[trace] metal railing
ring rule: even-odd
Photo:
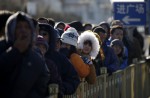
[[[81,82],[76,92],[72,95],[64,95],[64,97],[62,98],[148,98],[150,95],[150,63],[142,62],[138,62],[140,63],[130,65],[130,66],[123,70],[120,70],[116,72],[109,76],[108,75],[106,71],[106,68],[103,68],[101,69],[103,74],[97,77],[97,82],[93,85],[91,85],[84,81]],[[57,95],[58,92],[54,94],[52,95]],[[56,97],[49,97],[52,98],[58,98]]]
[[[49,88],[49,90],[50,96],[47,98],[58,98],[58,92],[59,92],[58,88],[59,88],[57,84],[50,84],[48,88]]]

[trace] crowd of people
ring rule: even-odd
[[[78,21],[73,21],[69,23],[61,22],[55,23],[55,20],[51,18],[39,17],[41,18],[36,19],[25,13],[20,11],[16,12],[6,11],[0,11],[0,98],[45,98],[50,96],[48,86],[54,83],[59,85],[59,90],[58,97],[61,98],[65,95],[69,95],[74,93],[78,87],[82,79],[86,82],[92,85],[96,83],[96,77],[102,74],[100,70],[102,67],[106,67],[109,75],[118,70],[123,70],[132,63],[133,59],[141,59],[143,51],[141,46],[142,46],[137,38],[133,36],[128,36],[129,31],[125,28],[120,20],[113,20],[110,24],[106,22],[100,22],[99,24],[95,25],[88,23],[83,24],[82,22]]]

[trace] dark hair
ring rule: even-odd
[[[98,25],[100,26],[105,25],[110,31],[110,25],[106,22],[102,22]]]
[[[82,26],[86,27],[84,26],[91,26],[93,25],[89,23],[86,23]]]
[[[47,24],[48,23],[48,19],[44,17],[41,17],[37,19],[37,21],[42,20],[46,20]]]
[[[100,26],[97,25],[93,27],[92,30],[92,31],[96,28]]]
[[[63,25],[65,29],[65,23],[63,22],[59,22],[56,27],[56,29],[59,25]]]
[[[91,26],[92,28],[92,24],[88,23],[87,23],[83,25],[84,29],[88,26]]]
[[[83,44],[90,44],[88,45],[92,47],[92,42],[90,40],[86,40],[86,42],[85,40]]]
[[[111,27],[114,26],[118,25],[119,26],[123,26],[123,23],[119,20],[113,20],[111,23]]]
[[[106,22],[102,22],[98,25],[101,26],[103,29],[102,25],[105,25],[107,27],[108,31],[106,31],[107,35],[107,37],[110,37],[110,25]]]
[[[74,28],[79,32],[83,32],[84,30],[84,28],[81,21],[73,21],[67,25],[69,25],[69,26]]]
[[[100,26],[98,26],[92,31],[96,33],[103,32],[101,33],[106,33],[106,31]]]
[[[53,28],[55,25],[55,20],[52,18],[48,18],[48,22],[50,26],[51,25]]]
[[[0,33],[5,33],[1,31],[3,30],[3,28],[5,27],[7,20],[10,16],[13,15],[13,12],[7,10],[2,10],[2,11],[0,11]],[[1,34],[0,35],[1,35]],[[3,35],[3,34],[2,34]]]
[[[121,29],[124,33],[124,29],[120,26],[113,26],[110,31],[110,34],[113,34],[116,29]]]
[[[35,29],[36,28],[38,24],[37,20],[33,19],[32,18]]]
[[[77,50],[75,46],[71,45],[70,44],[69,55],[69,59],[72,53],[77,53]]]

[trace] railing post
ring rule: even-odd
[[[138,64],[138,58],[134,58],[132,61],[132,64]]]
[[[107,87],[106,89],[107,82],[106,78],[107,80],[107,68],[106,67],[102,67],[100,70],[101,73],[104,77],[104,84],[103,82],[104,86],[104,98],[106,98],[106,91]]]
[[[85,79],[80,80],[82,81],[80,84],[80,88],[79,88],[81,93],[80,97],[83,98],[85,98],[85,91],[84,90],[85,86],[84,88],[85,81],[84,83]]]
[[[135,92],[134,88],[135,76],[135,65],[134,65],[129,68],[131,68],[130,72],[131,70],[131,78],[130,76],[131,80],[131,98],[135,98]]]
[[[49,84],[48,89],[49,87],[49,94],[50,94],[49,98],[58,98],[58,94],[59,90],[58,88],[59,88],[58,84]]]
[[[126,69],[124,69],[123,72],[123,83],[122,81],[123,85],[123,90],[122,95],[123,93],[123,98],[126,98]]]
[[[134,78],[133,80],[134,77],[132,73],[133,71],[132,72],[134,64],[133,64],[131,65],[130,66],[126,68],[126,73],[125,71],[126,75],[126,85],[125,83],[126,87],[126,98],[135,98],[131,96],[133,96],[133,90],[132,92],[133,88],[133,82]]]

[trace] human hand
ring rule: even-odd
[[[85,57],[81,57],[84,62],[85,63],[89,65],[92,65],[93,63],[89,58]]]

